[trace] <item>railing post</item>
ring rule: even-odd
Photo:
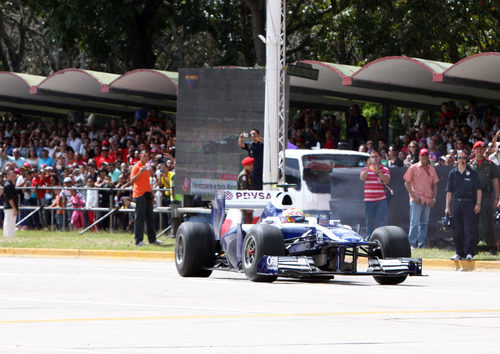
[[[178,201],[174,200],[175,201],[171,201],[170,208],[171,206],[171,225],[172,235],[175,237],[178,228],[182,222],[182,215],[178,210],[178,209],[181,205],[182,204]]]
[[[114,209],[114,197],[113,186],[111,186],[111,188],[109,196],[109,209],[110,211]],[[113,232],[113,215],[112,213],[109,217],[110,221],[110,232]]]

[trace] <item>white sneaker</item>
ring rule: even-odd
[[[449,259],[453,261],[458,261],[462,259],[458,254],[456,254]]]
[[[468,261],[472,261],[473,260],[473,256],[470,254],[469,253],[466,257],[467,262]]]

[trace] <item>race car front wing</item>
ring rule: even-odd
[[[334,271],[329,270],[325,271],[316,266],[313,257],[305,256],[284,256],[280,257],[272,256],[263,256],[258,267],[258,273],[271,275],[274,274],[285,277],[305,277],[343,275],[369,275],[398,276],[404,275],[417,276],[422,276],[422,259],[406,257],[386,259],[373,258],[368,260],[368,266],[367,271],[358,271],[357,266],[349,268],[341,268]]]

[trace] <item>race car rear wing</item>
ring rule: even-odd
[[[271,202],[281,209],[289,207],[293,205],[293,201],[290,195],[285,192],[277,190],[260,191],[246,190],[226,190],[217,192],[215,199],[212,204],[212,209],[211,220],[216,239],[220,239],[220,234],[226,213],[226,209],[263,209]]]
[[[225,204],[226,208],[243,209],[249,209],[264,208],[271,200],[275,199],[278,194],[283,192],[275,190],[263,191],[241,190],[226,190],[222,192],[224,196]]]

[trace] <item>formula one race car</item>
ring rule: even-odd
[[[371,275],[378,283],[394,285],[402,282],[410,275],[422,275],[422,259],[411,258],[411,251],[407,235],[400,227],[388,226],[377,228],[372,234],[370,240],[366,241],[350,227],[342,224],[337,220],[319,220],[315,217],[306,217],[302,211],[294,206],[291,196],[287,192],[271,191],[226,191],[218,196],[212,204],[211,223],[195,222],[186,221],[181,224],[176,233],[175,260],[178,273],[184,277],[207,277],[215,270],[230,270],[244,273],[249,280],[260,282],[271,282],[280,277],[289,277],[303,279],[331,279],[336,275]],[[264,208],[258,222],[254,224],[231,223],[230,216],[232,210],[237,210],[236,216],[241,215],[241,210],[231,208],[247,209]],[[360,272],[358,262],[362,258],[366,259],[367,270]],[[230,208],[227,216],[225,208]]]

